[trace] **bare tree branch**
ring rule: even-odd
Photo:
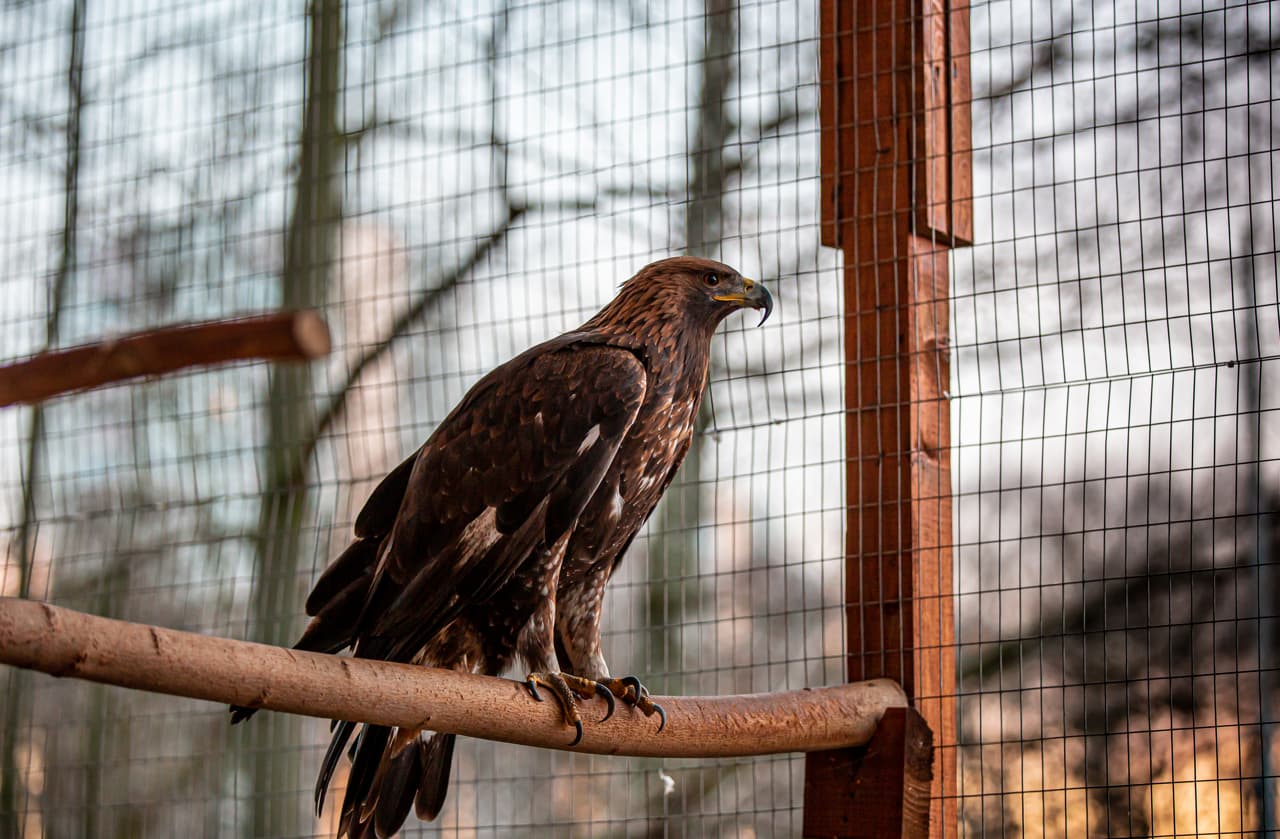
[[[763,142],[787,129],[797,126],[805,120],[814,118],[815,114],[811,111],[802,112],[792,103],[788,102],[781,105],[778,112],[771,118],[760,125],[753,137],[744,139],[743,146],[747,151],[741,157],[727,161],[724,168],[726,181],[739,177],[752,168],[759,155],[760,149]]]
[[[373,42],[380,44],[398,28],[408,17],[412,11],[419,8],[419,4],[408,0],[392,0],[389,4],[378,9],[376,28],[373,34]]]
[[[299,471],[305,470],[316,447],[336,421],[340,419],[355,385],[366,370],[384,357],[401,337],[439,300],[477,267],[505,238],[516,223],[526,212],[526,208],[509,206],[506,217],[496,230],[484,239],[463,262],[457,267],[439,284],[422,292],[416,301],[400,314],[386,334],[374,344],[367,348],[352,367],[342,385],[333,392],[319,416],[297,462]],[[299,474],[295,477],[300,481],[303,475]]]
[[[368,140],[376,136],[390,136],[422,142],[447,143],[461,147],[478,148],[490,145],[490,139],[487,134],[481,135],[461,129],[431,129],[418,120],[379,116],[373,112],[369,117],[359,126],[343,133],[340,137],[345,144],[354,145]]]
[[[346,152],[336,127],[342,93],[342,70],[346,40],[344,0],[310,0],[308,11],[308,52],[304,66],[305,94],[298,146],[292,206],[284,237],[284,260],[279,280],[284,308],[320,308],[325,304],[343,211],[343,193],[337,172]],[[292,634],[300,599],[299,571],[311,501],[310,488],[295,478],[304,471],[302,442],[313,425],[315,386],[309,365],[272,367],[264,411],[266,429],[261,468],[261,496],[255,542],[255,585],[250,604],[251,632],[264,641],[283,644]],[[299,835],[307,818],[304,807],[279,802],[292,791],[300,762],[301,724],[291,718],[273,718],[260,728],[254,750],[248,750],[248,782],[259,794],[252,799],[251,832],[257,836]]]

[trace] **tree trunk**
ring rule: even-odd
[[[659,508],[655,530],[658,535],[649,552],[647,611],[650,623],[644,636],[647,640],[642,666],[646,672],[666,670],[662,690],[679,695],[683,687],[677,674],[682,662],[682,623],[699,608],[703,590],[699,580],[698,529],[703,517],[702,459],[709,414],[706,404],[696,423],[693,440],[684,463]],[[722,238],[725,186],[729,175],[724,152],[734,128],[728,109],[728,92],[733,80],[736,37],[736,0],[705,0],[704,15],[705,30],[703,54],[699,62],[701,77],[695,129],[689,156],[691,162],[685,234],[687,252],[700,256],[717,257]]]
[[[64,171],[64,217],[58,266],[53,278],[46,321],[46,350],[57,343],[64,298],[74,266],[79,213],[79,186],[82,116],[85,102],[83,80],[86,0],[77,0],[73,3],[67,66],[67,86],[69,105],[65,131],[66,165]],[[20,764],[18,733],[25,713],[28,678],[26,673],[10,673],[4,704],[3,735],[0,739],[3,764],[0,768],[0,836],[17,836],[23,824],[23,807],[19,794],[19,779],[27,777]],[[18,596],[29,597],[34,553],[33,535],[36,518],[36,504],[44,438],[44,408],[35,404],[31,413],[23,476],[22,516],[15,539],[19,580]]]
[[[306,481],[305,442],[315,426],[312,373],[309,365],[281,365],[271,371],[266,410],[267,431],[263,455],[263,487],[256,542],[255,589],[251,605],[252,637],[259,642],[287,646],[293,642],[302,596],[298,571],[311,500]],[[345,150],[336,122],[343,41],[343,9],[341,0],[313,0],[310,8],[306,98],[293,211],[288,225],[281,283],[283,308],[321,308],[325,304],[335,242],[342,212],[341,197],[335,173]],[[268,837],[303,834],[305,796],[299,796],[301,720],[293,715],[264,714],[247,740],[252,743],[249,789],[253,800],[251,836]]]

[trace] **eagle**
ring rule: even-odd
[[[718,261],[678,256],[649,264],[622,285],[616,297],[582,326],[523,352],[480,378],[419,449],[381,480],[356,518],[353,543],[320,575],[304,606],[311,620],[294,648],[332,654],[352,647],[354,656],[498,675],[519,659],[530,667],[526,685],[537,700],[546,692],[560,704],[566,724],[583,736],[578,697],[603,696],[612,714],[617,699],[665,722],[665,714],[636,677],[613,678],[602,654],[600,633],[604,587],[683,461],[691,442],[708,374],[711,336],[725,317],[742,308],[763,309],[762,325],[774,306],[768,289]],[[349,751],[351,764],[337,835],[389,837],[399,829],[411,808],[425,821],[436,818],[446,798],[455,735],[364,724]],[[320,813],[329,782],[358,724],[334,720],[332,738],[317,779],[315,805]],[[234,723],[251,716],[252,708],[232,708]]]

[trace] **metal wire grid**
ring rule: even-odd
[[[1,587],[95,613],[253,640],[289,641],[301,626],[301,595],[346,539],[355,513],[378,477],[418,444],[481,373],[532,343],[582,322],[642,263],[686,249],[719,256],[773,287],[781,309],[762,331],[733,321],[717,340],[708,412],[695,455],[610,589],[605,646],[614,670],[640,673],[657,692],[774,691],[843,681],[841,301],[835,255],[817,248],[817,10],[792,2],[427,4],[317,0],[342,23],[339,37],[311,26],[300,8],[243,2],[90,4],[71,0],[5,6],[0,27],[0,313],[6,357],[154,324],[302,304],[322,307],[336,335],[334,356],[305,375],[239,367],[60,399],[41,410],[0,414],[0,505],[6,545]],[[332,815],[310,816],[310,790],[327,735],[324,723],[266,715],[233,730],[219,707],[4,672],[4,779],[0,832],[23,836],[332,835]],[[783,835],[799,833],[802,763],[790,757],[725,762],[606,759],[463,741],[446,810],[435,825],[407,824],[405,835]],[[306,104],[328,102],[342,136],[329,179],[301,150]],[[362,371],[318,442],[299,418],[326,416],[357,368]],[[383,352],[375,352],[411,306],[422,310]],[[319,55],[335,69],[308,79],[308,57]],[[281,480],[292,456],[301,464],[300,481]],[[291,235],[307,245],[291,263]]]
[[[1071,836],[1270,836],[1280,818],[1274,733],[1276,684],[1276,543],[1280,496],[1276,428],[1280,341],[1277,301],[1275,189],[1277,43],[1280,27],[1274,4],[976,3],[972,9],[976,247],[954,255],[953,427],[957,555],[962,829],[968,835]]]

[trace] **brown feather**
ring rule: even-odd
[[[305,610],[308,615],[313,616],[317,615],[333,597],[349,587],[352,582],[371,570],[376,562],[380,539],[357,539],[335,560],[325,570],[315,584],[305,603]]]

